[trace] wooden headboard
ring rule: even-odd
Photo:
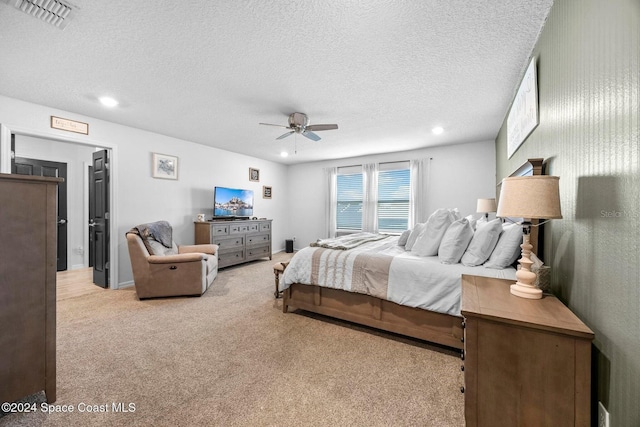
[[[508,176],[528,176],[543,175],[544,173],[543,168],[544,158],[532,158],[529,159]],[[533,247],[531,252],[535,253],[538,258],[542,259],[542,237],[543,235],[541,227],[536,226],[531,227],[530,242]],[[497,184],[496,195],[496,203],[499,199],[500,195],[501,182]],[[533,220],[530,222],[534,225],[538,224],[539,220]]]

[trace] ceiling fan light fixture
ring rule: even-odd
[[[288,126],[286,126],[268,123],[259,123],[260,125],[264,125],[282,127],[290,131],[276,138],[277,139],[282,139],[292,134],[300,134],[314,141],[319,141],[321,138],[313,131],[321,131],[338,129],[338,124],[317,124],[311,125],[308,116],[303,113],[296,112],[288,115]]]

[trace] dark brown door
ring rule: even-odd
[[[57,221],[58,225],[57,230],[57,271],[63,271],[67,270],[67,201],[67,163],[62,163],[26,158],[16,157],[12,159],[11,170],[12,174],[30,175],[39,176],[64,178],[63,182],[59,183],[58,187],[57,202]]]
[[[90,211],[94,214],[89,224],[90,230],[90,252],[93,258],[93,280],[95,284],[104,288],[108,288],[109,284],[109,168],[108,153],[106,149],[93,153],[93,161],[92,172],[90,176]]]
[[[94,212],[95,206],[95,198],[94,191],[92,183],[93,177],[93,167],[91,164],[88,168],[88,197],[89,201],[88,205],[89,226],[88,234],[88,267],[93,267],[95,258],[94,247],[94,238],[93,233],[92,224],[95,224],[95,216]]]

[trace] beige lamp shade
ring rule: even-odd
[[[501,186],[500,195],[496,217],[505,217],[535,219],[557,219],[562,218],[559,194],[559,177],[540,175],[538,176],[514,177],[503,178]]]
[[[495,198],[492,198],[488,199],[477,199],[477,212],[479,213],[483,213],[496,212],[496,203]]]

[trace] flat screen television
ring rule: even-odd
[[[214,218],[219,217],[249,217],[253,216],[253,190],[237,189],[216,186],[214,190]]]

